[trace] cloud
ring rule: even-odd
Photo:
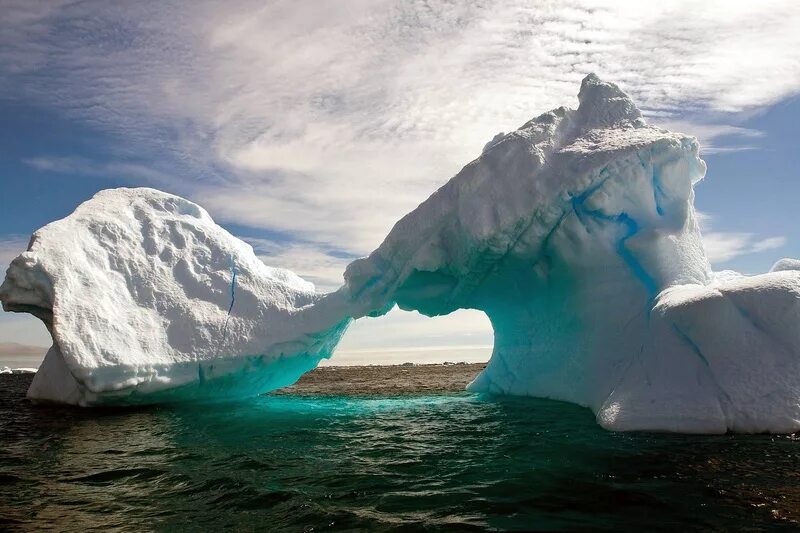
[[[654,124],[666,129],[677,132],[683,132],[698,138],[701,145],[701,154],[725,153],[761,149],[752,143],[764,137],[764,131],[748,128],[744,128],[727,124],[713,124],[684,120],[666,119],[658,117],[651,120]],[[744,141],[749,144],[739,144]]]
[[[750,232],[723,232],[711,230],[713,217],[704,212],[697,212],[698,221],[701,227],[703,244],[706,254],[712,264],[721,264],[741,256],[758,253],[779,248],[786,244],[786,238],[782,236],[776,236],[764,238]]]
[[[415,312],[408,312],[395,308],[383,317],[360,319],[352,324],[349,331],[343,338],[337,352],[352,353],[366,351],[370,353],[400,351],[435,349],[446,347],[462,347],[466,349],[485,348],[493,345],[493,331],[487,315],[480,311],[463,309],[445,316],[428,317]]]
[[[786,242],[785,237],[773,237],[762,239],[751,233],[713,232],[703,233],[703,242],[706,253],[712,264],[724,263],[737,257],[782,247]]]
[[[40,171],[74,175],[125,178],[143,181],[148,183],[165,186],[170,184],[172,180],[170,176],[142,164],[118,161],[100,162],[82,157],[66,157],[39,156],[23,159],[24,163],[33,168]]]
[[[252,245],[257,256],[268,266],[289,269],[305,279],[314,283],[318,291],[329,292],[338,289],[343,283],[343,273],[347,264],[354,259],[349,256],[336,255],[332,252],[325,252],[318,247],[306,244],[289,242],[283,243],[267,239],[257,238],[245,238],[244,240]]]
[[[288,232],[304,240],[363,254],[375,247],[394,221],[425,198],[474,156],[498,130],[509,131],[540,112],[564,104],[574,105],[579,79],[592,70],[623,85],[653,118],[676,121],[688,114],[748,112],[794,94],[800,87],[800,11],[793,2],[748,3],[667,1],[656,3],[588,1],[543,2],[511,1],[497,3],[375,0],[273,2],[193,2],[190,10],[181,1],[152,4],[88,2],[33,3],[20,0],[5,6],[0,39],[0,96],[12,99],[18,94],[112,135],[134,153],[156,161],[150,171],[80,163],[98,173],[126,172],[158,187],[167,180],[172,190],[203,202],[220,220]],[[750,129],[687,122],[686,131],[712,141],[706,152],[754,147]],[[731,146],[714,142],[727,136],[749,142]],[[51,171],[70,167],[49,162]]]

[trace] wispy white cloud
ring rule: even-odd
[[[171,176],[142,164],[117,161],[101,162],[81,157],[72,156],[68,157],[39,156],[23,159],[24,164],[41,171],[82,176],[93,176],[113,178],[124,178],[143,181],[150,184],[166,186],[171,184],[173,180]]]
[[[786,238],[782,236],[763,237],[749,232],[725,232],[712,230],[713,218],[706,213],[698,212],[698,220],[701,226],[703,245],[710,262],[714,265],[719,265],[738,257],[762,252],[779,248],[786,244]]]
[[[349,353],[367,351],[371,352],[408,350],[424,348],[459,347],[471,348],[491,346],[493,342],[493,332],[488,318],[483,312],[463,309],[449,315],[437,317],[427,317],[415,312],[408,312],[395,308],[386,315],[376,318],[367,318],[356,321],[342,341],[337,351]]]
[[[766,251],[782,247],[786,242],[785,237],[773,237],[762,239],[752,233],[720,232],[709,232],[703,234],[703,243],[708,257],[712,264],[720,264],[740,256]]]
[[[294,242],[281,242],[260,238],[245,238],[244,240],[253,246],[255,252],[260,259],[269,266],[290,269],[305,279],[314,283],[318,291],[329,292],[339,288],[343,283],[343,273],[347,265],[354,258],[324,251],[317,246]]]
[[[761,149],[755,142],[764,137],[764,131],[734,126],[727,124],[714,124],[692,121],[657,117],[651,121],[655,124],[669,130],[679,132],[686,132],[698,138],[701,145],[702,154],[725,153]]]
[[[204,202],[219,219],[289,232],[306,240],[363,254],[375,246],[393,223],[473,157],[496,131],[512,129],[543,110],[572,103],[581,77],[592,70],[623,85],[653,118],[673,121],[687,113],[749,111],[784,98],[800,89],[800,12],[793,1],[760,3],[667,1],[658,3],[587,1],[546,2],[512,1],[498,3],[371,0],[347,2],[261,2],[241,0],[229,3],[193,2],[190,9],[180,2],[138,3],[69,2],[41,4],[21,1],[5,6],[0,39],[0,95],[12,98],[18,93],[123,139],[134,150],[155,158],[152,177],[140,172],[140,179],[158,184],[163,175],[173,175],[170,189]],[[753,147],[751,142],[723,146],[714,141],[726,136],[753,141],[753,132],[728,126],[689,123],[682,130],[713,142],[705,151]],[[174,164],[171,169],[158,168],[166,158]]]

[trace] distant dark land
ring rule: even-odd
[[[393,396],[397,395],[430,394],[464,391],[465,387],[486,365],[485,363],[421,364],[406,364],[400,365],[341,366],[320,367],[302,376],[296,384],[277,391],[271,394],[290,395],[339,396],[343,395],[362,396]]]

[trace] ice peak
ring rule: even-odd
[[[645,126],[643,116],[630,97],[615,84],[601,80],[596,74],[590,73],[582,81],[580,90],[578,95],[579,103],[578,113],[585,129],[595,129],[630,126],[635,127]]]

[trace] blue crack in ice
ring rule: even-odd
[[[235,297],[236,281],[238,270],[236,267],[234,259],[232,253],[229,257],[229,261],[230,269],[232,276],[230,289],[231,295],[231,300],[223,330],[223,341],[226,337],[227,329],[229,320],[231,316],[232,310],[235,303]]]
[[[584,223],[584,216],[621,225],[625,230],[616,243],[617,253],[631,270],[634,275],[645,287],[651,300],[655,297],[658,291],[658,287],[655,281],[633,254],[626,246],[626,241],[637,233],[640,228],[636,220],[623,211],[616,215],[608,215],[597,209],[588,209],[585,205],[586,200],[605,183],[607,177],[571,200],[573,209],[580,221]],[[601,174],[607,169],[602,169]]]
[[[652,184],[654,192],[654,200],[656,208],[657,213],[659,216],[663,216],[664,212],[663,208],[661,204],[662,200],[665,195],[661,187],[660,178],[658,171],[654,167],[652,177]]]
[[[702,362],[706,367],[710,367],[708,360],[704,355],[702,351],[698,345],[685,333],[676,325],[672,324],[673,329],[677,334],[692,350],[695,354]]]

